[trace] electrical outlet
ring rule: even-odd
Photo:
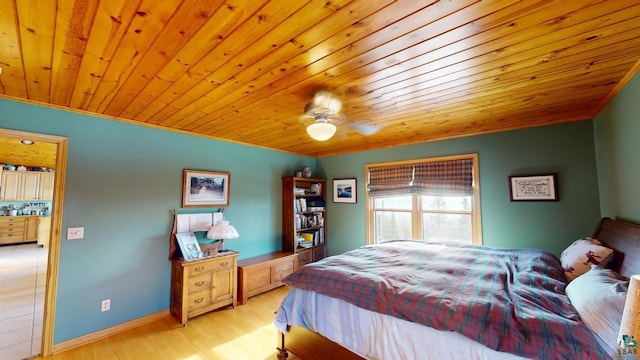
[[[102,300],[101,306],[101,310],[102,312],[109,311],[110,309],[110,299],[104,299],[106,300]]]
[[[84,235],[84,227],[78,227],[74,228],[68,228],[67,231],[67,240],[79,239],[83,239]]]

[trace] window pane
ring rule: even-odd
[[[426,196],[421,196],[422,206],[423,210],[450,211],[472,211],[472,196],[428,196],[424,195]]]
[[[411,213],[403,212],[381,211],[375,211],[375,238],[377,243],[390,240],[403,239],[412,239],[411,228]]]
[[[412,196],[401,196],[399,197],[390,197],[374,198],[374,205],[376,209],[391,209],[408,210],[412,210]]]
[[[423,213],[423,239],[430,241],[452,241],[472,244],[472,232],[471,215],[459,214],[441,214]]]

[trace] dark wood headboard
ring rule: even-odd
[[[610,248],[614,249],[614,260],[607,266],[619,272],[623,275],[628,277],[634,274],[640,274],[640,225],[630,223],[605,217],[601,219],[592,237],[597,239]]]

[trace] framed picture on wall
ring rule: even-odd
[[[357,195],[356,178],[347,178],[345,179],[333,179],[333,203],[357,203]]]
[[[544,175],[510,176],[509,178],[510,201],[557,201],[559,200],[557,188],[557,174],[546,174]]]
[[[225,172],[216,172],[185,169],[183,173],[183,184],[182,207],[202,207],[225,206],[229,206],[230,174]]]

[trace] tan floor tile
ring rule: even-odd
[[[5,360],[15,360],[28,358],[40,354],[47,261],[47,249],[38,247],[34,244],[11,246],[0,246],[0,281],[2,285],[0,292],[0,359]]]

